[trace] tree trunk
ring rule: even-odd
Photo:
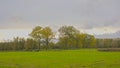
[[[46,46],[48,47],[46,47],[48,50],[49,46],[49,41],[47,37],[46,42]]]
[[[41,39],[38,39],[38,50],[40,50],[41,43]]]

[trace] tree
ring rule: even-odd
[[[34,41],[35,39],[38,43],[38,48],[40,51],[41,42],[42,36],[42,32],[41,34],[42,30],[42,27],[40,26],[36,26],[29,35],[30,36],[33,38],[34,38]]]
[[[12,49],[15,50],[23,50],[24,49],[25,39],[24,38],[16,37],[12,39],[14,40],[10,43],[8,44],[12,44]]]
[[[77,36],[80,34],[79,30],[78,30],[72,26],[64,26],[60,27],[58,31],[59,31],[59,42],[62,46],[64,48],[75,48],[75,44],[77,47],[79,45],[78,42],[80,42],[76,40],[78,40]]]
[[[36,41],[32,40],[34,39],[27,38],[27,39],[24,46],[25,50],[29,51],[36,50],[37,50]]]
[[[94,36],[93,35],[85,34],[84,33],[83,44],[83,48],[86,48],[95,47],[96,43],[96,40]]]
[[[75,38],[76,42],[76,48],[84,47],[83,46],[83,41],[84,43],[83,39],[85,38],[85,34],[81,33],[80,34],[76,34]]]
[[[48,48],[49,46],[49,44],[51,40],[52,38],[53,40],[54,34],[51,28],[50,27],[46,27],[44,28],[43,28],[41,32],[42,36],[42,38],[45,42],[45,44]]]

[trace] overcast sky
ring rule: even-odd
[[[113,33],[120,31],[120,0],[0,0],[0,39],[5,39],[10,38],[9,36],[13,37],[16,36],[21,36],[25,37],[30,31],[34,27],[38,25],[45,26],[49,26],[53,28],[53,29],[57,29],[59,27],[63,25],[72,25],[79,29],[79,30],[92,34],[96,34]],[[17,33],[14,33],[15,32]],[[24,34],[21,34],[22,33]],[[13,35],[14,34],[16,35]]]

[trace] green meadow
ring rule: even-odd
[[[120,52],[100,52],[95,49],[82,49],[78,50],[67,50],[49,51],[32,52],[0,52],[0,68],[120,68]]]

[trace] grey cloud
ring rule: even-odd
[[[106,27],[110,26],[115,27],[119,27],[120,25],[120,6],[120,0],[73,0],[75,1],[71,0],[9,0],[2,0],[4,1],[0,1],[0,25],[1,23],[0,28],[15,28],[20,27],[18,28],[28,27],[32,27],[36,25],[50,25],[54,27],[55,24],[56,26],[63,25],[71,25],[83,28],[84,29],[90,29],[98,27],[102,27],[106,26]],[[12,19],[12,22],[19,22],[17,23],[10,23],[11,21]],[[16,17],[18,17],[17,19],[16,21]],[[14,18],[15,15],[15,20]]]
[[[117,32],[109,34],[108,33],[100,35],[95,35],[96,38],[120,38],[120,31],[117,31]]]

